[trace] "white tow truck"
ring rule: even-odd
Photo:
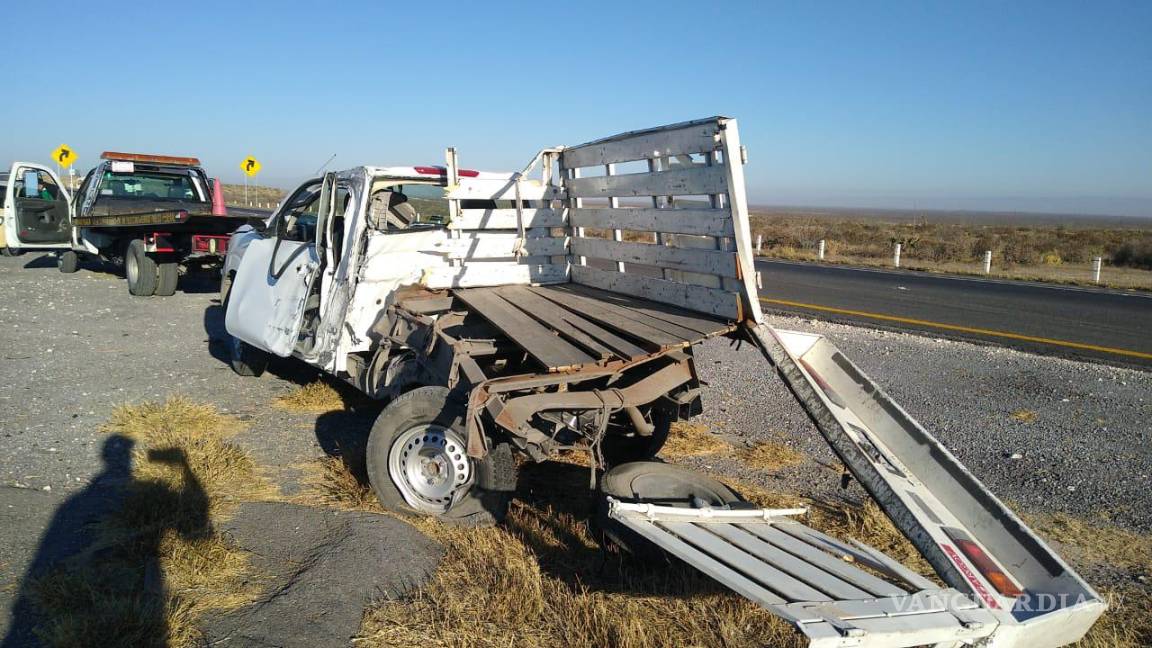
[[[744,156],[735,119],[716,117],[623,134],[577,146],[545,149],[520,173],[483,173],[461,169],[451,148],[444,167],[360,167],[310,180],[288,197],[264,225],[236,232],[225,263],[224,303],[234,369],[249,376],[261,373],[270,356],[295,356],[389,402],[371,430],[367,458],[371,485],[385,508],[476,523],[502,520],[516,482],[514,452],[541,462],[561,450],[588,450],[604,502],[602,523],[607,536],[632,551],[653,547],[677,557],[792,623],[815,646],[1061,646],[1080,639],[1106,607],[1100,596],[928,432],[823,336],[774,329],[763,322],[751,247],[743,174]],[[847,468],[930,563],[943,586],[863,544],[829,537],[797,520],[802,510],[757,510],[716,480],[653,460],[669,434],[670,422],[697,414],[703,387],[696,375],[692,349],[702,340],[721,335],[753,342],[788,385]]]
[[[87,173],[74,195],[64,187],[51,167],[29,162],[15,162],[8,174],[0,174],[4,196],[0,209],[0,249],[7,257],[28,251],[55,252],[61,273],[77,272],[82,257],[97,257],[123,266],[129,292],[136,296],[170,296],[176,291],[180,272],[219,265],[232,231],[248,220],[244,217],[228,216],[217,182],[209,178],[196,158],[113,152],[103,152],[100,162]]]

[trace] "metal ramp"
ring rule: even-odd
[[[947,646],[975,642],[990,635],[997,627],[997,619],[965,595],[953,588],[943,588],[906,568],[880,552],[860,543],[846,544],[799,523],[787,516],[805,513],[804,509],[725,510],[708,508],[682,508],[609,500],[609,516],[707,575],[793,624],[816,647],[897,647],[941,644]]]

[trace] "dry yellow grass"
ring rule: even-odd
[[[294,501],[301,504],[317,506],[326,506],[348,510],[364,510],[381,511],[375,496],[368,485],[362,467],[351,468],[344,458],[329,456],[302,466],[304,487]]]
[[[749,466],[766,470],[774,470],[800,464],[804,461],[805,455],[783,444],[776,442],[762,442],[748,448],[742,449],[736,454],[739,459]]]
[[[1037,418],[1037,413],[1034,411],[1026,409],[1022,409],[1012,413],[1010,416],[1013,420],[1024,423],[1033,423]]]
[[[347,405],[345,398],[341,391],[329,383],[323,380],[317,380],[311,383],[297,387],[288,393],[276,399],[275,404],[279,408],[298,413],[314,413],[319,414],[346,409]]]
[[[680,421],[673,424],[670,434],[666,443],[659,453],[661,457],[670,459],[719,454],[729,452],[732,447],[720,437],[711,433],[706,426],[696,423]]]
[[[213,532],[213,521],[226,514],[237,500],[272,498],[277,494],[244,450],[227,439],[239,429],[238,422],[209,406],[174,397],[166,402],[118,407],[104,429],[112,443],[132,443],[132,474],[116,507],[97,524],[95,541],[84,553],[31,584],[32,601],[47,620],[39,631],[45,644],[54,648],[106,645],[152,646],[174,648],[197,645],[201,639],[194,623],[206,612],[238,608],[258,596],[246,555]]]
[[[1147,576],[1152,576],[1152,536],[1120,528],[1113,525],[1103,516],[1096,520],[1087,520],[1060,512],[1053,513],[1026,515],[1026,521],[1042,537],[1074,547],[1079,562],[1105,563],[1128,569],[1141,570]]]

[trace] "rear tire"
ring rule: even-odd
[[[507,443],[494,444],[484,458],[477,460],[466,456],[467,434],[463,421],[465,409],[461,403],[449,398],[449,389],[438,386],[417,388],[400,396],[382,410],[372,429],[367,446],[367,470],[371,486],[382,506],[391,511],[407,515],[436,517],[448,522],[470,526],[484,526],[502,522],[506,516],[516,481],[516,466],[511,448]]]
[[[69,274],[74,273],[79,270],[79,258],[77,252],[70,250],[66,250],[59,255],[58,260],[58,268],[61,273]]]
[[[179,275],[179,264],[175,262],[167,262],[158,264],[158,280],[155,295],[160,296],[170,296],[174,294],[177,287]]]
[[[23,254],[22,250],[18,248],[6,247],[0,247],[0,255],[8,257],[14,257],[19,256]]]
[[[749,506],[738,493],[720,482],[698,472],[659,462],[635,462],[620,465],[605,472],[601,480],[601,495],[598,509],[597,522],[604,541],[613,543],[642,561],[668,562],[669,556],[653,543],[610,517],[607,497],[629,503],[647,503],[684,508],[701,508],[704,504],[716,508],[726,507],[739,508]]]
[[[147,254],[144,241],[140,239],[135,239],[130,242],[125,254],[125,273],[129,291],[133,296],[152,296],[156,291],[158,280],[158,270],[154,259]]]

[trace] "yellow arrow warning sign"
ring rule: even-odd
[[[75,152],[66,144],[62,144],[52,152],[52,159],[63,168],[69,168],[74,162],[76,158]]]
[[[240,168],[250,177],[255,176],[261,170],[261,164],[253,156],[247,156],[241,163]]]

